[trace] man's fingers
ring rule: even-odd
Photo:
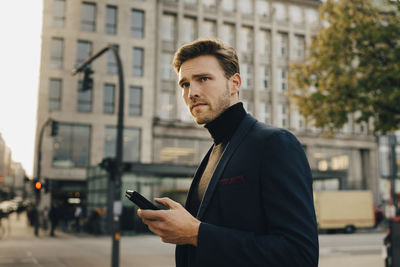
[[[150,220],[160,220],[164,219],[164,211],[160,210],[148,210],[138,209],[137,213],[140,218]]]
[[[176,202],[169,198],[165,197],[163,198],[155,198],[155,200],[156,202],[165,206],[171,209],[176,209],[182,206],[177,202]]]

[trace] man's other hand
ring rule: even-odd
[[[200,223],[201,222],[194,217],[179,203],[174,201],[169,198],[155,198],[155,201],[169,208],[168,210],[145,210],[139,209],[137,213],[142,220],[149,228],[152,232],[161,237],[163,242],[175,244],[179,245],[190,244],[197,247],[198,234]]]

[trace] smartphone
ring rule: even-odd
[[[134,203],[140,208],[143,209],[160,210],[160,208],[159,208],[152,203],[139,193],[136,191],[130,190],[126,190],[126,192],[125,196]]]

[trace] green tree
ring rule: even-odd
[[[357,123],[373,121],[375,133],[385,133],[393,130],[400,129],[400,23],[399,6],[387,0],[388,9],[384,10],[366,0],[328,0],[320,5],[320,18],[323,25],[317,32],[311,43],[308,55],[302,64],[292,64],[290,75],[290,86],[289,95],[296,105],[303,116],[316,127],[325,129],[333,133],[335,129],[340,128],[347,122],[350,114],[355,117]]]

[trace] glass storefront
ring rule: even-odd
[[[123,174],[121,181],[121,199],[122,203],[121,230],[125,234],[148,231],[146,227],[136,215],[137,207],[123,195],[127,189],[137,191],[150,200],[156,197],[169,197],[182,204],[184,204],[196,167],[197,166],[183,166],[160,164],[149,164],[133,163],[128,166],[129,170]],[[111,184],[107,173],[103,170],[96,166],[88,169],[87,185],[88,191],[88,198],[87,209],[89,214],[97,210],[101,210],[105,213],[100,219],[100,229],[101,233],[107,233],[109,229],[111,215],[110,206]]]

